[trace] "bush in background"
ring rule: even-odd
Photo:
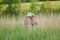
[[[38,12],[40,8],[40,4],[36,2],[32,2],[31,5],[31,12],[36,13],[34,14],[38,14]]]
[[[12,7],[12,4],[8,4],[8,7],[3,11],[2,15],[6,17],[9,16],[7,17],[12,17],[13,16],[18,17],[20,13],[21,12],[17,10],[17,7]]]

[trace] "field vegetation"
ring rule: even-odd
[[[49,17],[41,15],[38,17],[37,15],[37,19],[38,25],[35,26],[34,29],[29,29],[31,28],[25,29],[23,23],[24,17],[21,18],[21,17],[16,21],[15,17],[10,18],[6,17],[8,18],[0,18],[0,40],[60,40],[60,17],[59,19],[60,16],[47,16]]]
[[[0,40],[60,40],[60,1],[47,1],[43,2],[45,1],[41,2],[35,2],[23,3],[19,3],[18,1],[20,0],[17,0],[17,2],[15,0],[15,2],[11,1],[10,0],[8,4],[8,2],[6,3],[5,1],[5,4],[0,4]],[[29,26],[28,29],[25,29],[24,24],[23,25],[24,19],[25,17],[28,12],[33,12],[37,17],[36,16],[36,20],[38,24],[39,25],[35,25],[33,29],[29,29],[31,28]]]

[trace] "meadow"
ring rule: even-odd
[[[38,25],[35,26],[34,29],[25,29],[23,23],[24,17],[26,16],[20,16],[18,20],[15,19],[15,17],[9,18],[10,17],[4,18],[1,17],[0,20],[0,40],[60,40],[60,15],[56,16],[54,15],[50,16],[46,16],[40,15],[41,16],[37,16],[36,21],[37,19]]]
[[[0,40],[60,40],[60,1],[45,1],[45,2],[36,2],[36,3],[35,2],[31,2],[31,3],[11,4],[11,5],[8,4],[2,4],[2,5],[0,5]],[[24,18],[25,18],[25,12],[27,14],[27,12],[31,11],[32,8],[32,11],[34,11],[37,12],[37,14],[36,15],[37,17],[36,17],[36,20],[38,24],[34,26],[34,28],[33,29],[29,29],[33,27],[28,27],[28,29],[25,29],[23,22],[24,22]],[[19,12],[20,15],[19,15],[19,18],[16,21],[15,16],[12,17],[10,16],[8,17],[8,16],[4,17],[5,14],[7,15],[9,15],[9,13],[12,14],[12,15],[16,13],[17,16],[17,13]],[[42,9],[42,12],[41,12],[41,5],[43,9]],[[49,15],[50,12],[52,13]],[[11,11],[11,8],[12,8],[12,11]],[[52,9],[52,10],[49,10],[49,9]],[[38,13],[38,11],[41,13]],[[43,5],[43,3],[45,4]],[[31,6],[33,7],[31,8]],[[14,9],[14,7],[16,8]],[[45,8],[47,8],[46,10]],[[48,14],[47,16],[46,14]],[[18,10],[18,11],[15,11]],[[34,4],[32,5],[32,4]],[[10,6],[12,6],[10,7]],[[45,10],[43,11],[43,10]],[[4,13],[6,13],[4,14]],[[45,14],[45,13],[47,13]],[[43,5],[43,6],[42,5]],[[15,10],[16,9],[16,10]],[[35,10],[36,9],[36,10]],[[6,11],[5,11],[6,10]],[[11,11],[11,12],[10,11]],[[20,12],[19,12],[20,11]],[[3,16],[3,17],[2,17]]]

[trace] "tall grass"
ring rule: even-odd
[[[0,40],[60,40],[60,17],[59,19],[60,16],[47,16],[49,17],[40,15],[39,18],[37,15],[37,19],[38,25],[33,28],[35,29],[28,30],[27,28],[27,31],[24,27],[23,22],[24,17],[21,16],[18,20],[15,20],[14,16],[13,18],[7,18],[9,17],[5,18],[0,18]]]

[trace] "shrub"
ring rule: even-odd
[[[40,8],[40,4],[36,2],[32,2],[31,5],[31,11],[36,14],[36,12],[37,14]]]
[[[17,10],[17,7],[12,7],[12,4],[8,4],[8,7],[3,11],[2,15],[6,17],[9,16],[7,17],[11,17],[15,16],[16,20],[18,16],[19,16],[20,12],[20,11]]]

